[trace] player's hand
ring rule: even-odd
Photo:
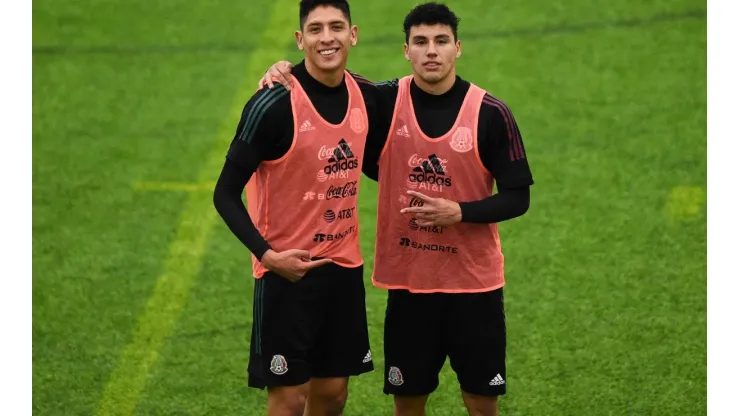
[[[402,208],[401,214],[409,214],[417,219],[417,224],[422,227],[435,226],[449,226],[454,225],[460,222],[462,218],[461,208],[457,202],[441,198],[435,198],[413,191],[407,191],[408,194],[421,200],[424,203],[420,206]]]
[[[276,81],[284,86],[287,90],[291,90],[292,86],[292,80],[290,75],[293,65],[288,61],[279,61],[271,66],[264,74],[258,85],[258,89],[262,89],[266,84],[271,90],[274,86],[274,82]]]
[[[267,269],[293,282],[299,281],[310,269],[332,263],[331,259],[310,260],[310,253],[304,250],[290,249],[279,253],[269,249],[263,256],[261,261]]]

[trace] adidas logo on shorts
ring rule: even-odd
[[[369,349],[368,351],[364,358],[362,362],[364,363],[368,363],[368,362],[372,361],[372,357],[371,352]]]
[[[505,384],[505,380],[502,378],[500,374],[498,374],[490,381],[489,385],[492,386],[496,386]]]

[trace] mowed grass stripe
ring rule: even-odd
[[[179,219],[176,236],[171,244],[163,272],[158,278],[154,291],[138,321],[137,327],[130,342],[125,348],[103,392],[97,411],[97,415],[130,415],[134,413],[140,396],[155,365],[164,340],[169,336],[199,272],[208,237],[217,217],[212,204],[212,198],[202,192],[190,192]],[[252,92],[248,87],[255,85],[267,64],[284,58],[284,52],[292,38],[286,28],[295,26],[293,19],[294,1],[277,0],[273,4],[265,31],[261,34],[259,46],[249,57],[249,67],[245,74],[247,85],[241,87],[219,132],[212,151],[205,160],[197,179],[198,184],[212,181],[218,174],[245,101]]]
[[[666,215],[672,220],[682,220],[686,219],[699,218],[702,207],[706,199],[704,189],[698,186],[680,186],[672,188],[666,206]]]
[[[137,182],[133,184],[133,189],[137,191],[181,191],[190,192],[203,191],[212,192],[217,181],[208,181],[197,183],[171,182],[148,182]]]

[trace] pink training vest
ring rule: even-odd
[[[448,227],[419,227],[411,214],[400,214],[403,207],[424,205],[422,201],[407,195],[407,190],[413,190],[429,196],[457,201],[476,201],[492,195],[494,178],[481,162],[478,151],[477,131],[480,108],[486,92],[472,84],[465,98],[455,123],[449,132],[438,138],[429,138],[420,129],[414,111],[410,93],[411,75],[400,80],[391,129],[379,161],[379,190],[377,236],[373,280],[375,286],[387,289],[405,289],[416,293],[439,292],[453,293],[490,291],[504,286],[504,262],[496,224],[459,223]]]
[[[295,77],[291,93],[294,133],[291,149],[281,159],[263,162],[247,184],[248,211],[257,228],[272,247],[278,252],[290,249],[301,249],[309,251],[312,257],[331,258],[337,265],[354,268],[363,264],[359,241],[359,227],[357,205],[363,156],[368,126],[368,117],[361,91],[352,76],[346,70],[344,77],[349,93],[349,104],[345,118],[340,125],[330,124],[320,116]],[[254,276],[260,278],[268,270],[252,255]]]

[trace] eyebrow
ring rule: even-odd
[[[426,36],[418,35],[414,36],[411,38],[415,41],[422,40],[426,40],[427,38]],[[449,35],[445,34],[441,34],[439,35],[435,35],[434,38],[437,39],[449,39],[450,37]]]
[[[324,25],[324,22],[311,22],[307,24],[307,27],[322,26]],[[336,21],[331,21],[325,24],[332,25],[339,24],[344,25],[347,23],[341,20],[334,20]]]

